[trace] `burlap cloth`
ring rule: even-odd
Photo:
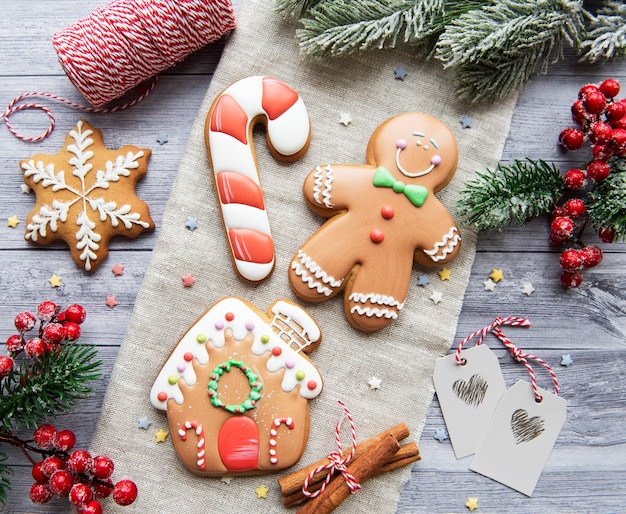
[[[138,483],[139,500],[119,511],[150,513],[187,512],[283,512],[277,480],[281,474],[233,479],[228,485],[218,479],[195,477],[180,464],[169,440],[156,444],[154,432],[168,426],[165,414],[149,405],[149,392],[157,373],[179,338],[204,310],[224,296],[234,295],[248,300],[264,311],[278,297],[298,301],[288,286],[287,269],[294,252],[324,221],[307,209],[301,191],[303,179],[312,168],[325,163],[364,163],[367,142],[374,129],[387,118],[406,111],[422,111],[441,119],[457,134],[461,160],[454,180],[438,196],[451,211],[462,187],[475,171],[497,163],[509,128],[515,99],[480,108],[455,101],[452,74],[442,70],[439,64],[414,59],[408,51],[370,51],[350,58],[313,61],[300,57],[293,27],[273,12],[273,0],[243,0],[237,14],[238,26],[228,43],[196,119],[163,218],[161,233],[137,299],[127,334],[119,352],[91,449],[111,456],[116,464],[116,478],[126,475]],[[363,334],[352,328],[344,317],[341,297],[306,307],[322,326],[323,344],[311,356],[325,380],[322,395],[311,402],[311,432],[301,465],[312,463],[335,449],[334,428],[342,411],[336,401],[342,399],[354,415],[359,441],[402,421],[409,423],[412,438],[418,442],[433,395],[432,374],[435,359],[451,347],[475,252],[476,232],[462,227],[463,247],[451,268],[451,280],[441,281],[435,269],[415,268],[406,306],[397,321],[379,333]],[[268,154],[263,134],[256,138],[261,177],[276,246],[277,262],[272,278],[259,285],[249,285],[236,277],[230,262],[206,155],[203,133],[206,114],[215,95],[233,82],[251,75],[270,75],[285,81],[300,93],[309,111],[313,131],[310,149],[303,159],[292,164],[279,163]],[[362,491],[347,499],[339,512],[394,512],[402,489],[410,475],[409,467],[366,482]],[[197,280],[191,289],[182,287],[181,275],[192,273]],[[270,489],[266,499],[257,499],[255,489],[263,483]],[[146,415],[153,423],[147,431],[138,427],[138,419]],[[428,272],[430,283],[425,287],[417,286],[417,275]],[[473,128],[463,129],[459,119],[467,114],[473,118]],[[372,376],[382,379],[380,390],[371,390],[367,383]],[[348,127],[339,123],[341,111],[350,113],[353,121]],[[198,227],[194,232],[185,227],[188,215],[198,219]],[[406,81],[394,79],[394,69],[405,68]],[[444,295],[439,305],[429,298],[435,289]]]

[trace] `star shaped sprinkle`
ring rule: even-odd
[[[468,497],[465,506],[471,511],[478,509],[478,498],[474,497]]]
[[[169,434],[170,433],[161,428],[154,434],[156,439],[157,444],[158,443],[165,442]]]
[[[169,141],[168,136],[168,134],[164,132],[160,132],[157,137],[156,141],[161,145],[165,144]]]
[[[147,417],[143,417],[138,420],[138,428],[140,428],[146,430],[147,430],[152,423]]]
[[[54,288],[59,287],[61,283],[62,277],[58,276],[55,274],[53,274],[48,280],[52,288]]]
[[[466,116],[461,117],[460,122],[463,129],[468,129],[472,127],[473,120],[470,116],[464,115]]]
[[[185,226],[191,231],[194,231],[197,227],[198,229],[198,223],[196,218],[192,217],[187,217],[187,221]]]
[[[451,270],[447,268],[443,267],[438,273],[442,281],[446,280],[450,280],[451,272]]]
[[[433,303],[437,305],[438,304],[442,301],[443,297],[442,293],[438,291],[434,291],[431,295],[430,298],[433,302]]]
[[[494,292],[496,284],[490,277],[489,279],[483,282],[484,288],[485,290]]]
[[[135,195],[135,183],[146,174],[150,150],[127,145],[115,150],[110,150],[104,146],[101,132],[82,119],[66,136],[64,147],[54,155],[38,154],[29,159],[19,161],[25,183],[36,192],[36,203],[26,220],[25,239],[42,244],[46,244],[59,239],[66,241],[75,262],[89,272],[95,271],[108,253],[108,243],[112,237],[121,235],[132,238],[154,228],[154,223],[150,217],[148,206]]]
[[[448,439],[448,435],[445,429],[441,428],[437,430],[436,428],[434,437],[437,441],[442,442]]]
[[[105,305],[106,304],[109,308],[113,309],[119,303],[116,299],[115,295],[110,295],[106,297]]]
[[[401,67],[394,69],[394,79],[404,81],[406,78],[408,74],[406,70],[402,67]]]
[[[257,499],[263,499],[267,498],[267,494],[269,490],[264,484],[262,484],[255,490],[256,496],[257,494]]]
[[[369,378],[368,385],[371,390],[379,390],[381,386],[381,379],[380,379],[376,377]]]
[[[571,354],[563,354],[561,358],[560,365],[567,367],[571,366],[573,363],[573,361],[570,355]]]
[[[182,277],[183,285],[185,287],[192,287],[194,284],[196,280],[191,274],[188,274]]]
[[[493,281],[497,283],[504,279],[504,277],[503,273],[501,269],[496,269],[494,268],[489,276]]]
[[[21,186],[21,190],[23,194],[30,194],[32,191],[31,187],[26,184],[22,184]]]
[[[115,277],[116,276],[122,276],[124,273],[124,266],[118,263],[117,263],[113,266],[112,271]]]
[[[20,222],[16,215],[15,215],[8,218],[7,219],[7,226],[13,228],[17,227],[17,226],[19,223]]]
[[[352,118],[349,112],[341,112],[340,115],[340,119],[339,123],[345,126],[347,126],[352,122]]]
[[[220,482],[225,484],[229,485],[233,479],[233,477],[229,476],[225,476],[220,478]]]
[[[422,274],[418,276],[417,285],[420,286],[424,287],[430,282],[428,277],[426,274]]]
[[[531,296],[535,289],[531,283],[525,283],[522,288],[522,292],[528,296]]]

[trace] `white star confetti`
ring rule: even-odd
[[[484,288],[485,290],[493,292],[495,289],[496,284],[490,277],[489,279],[483,282]]]
[[[373,377],[369,379],[368,384],[370,389],[373,390],[379,390],[381,386],[381,379],[380,379],[376,377]]]
[[[532,296],[531,295],[535,290],[535,289],[531,283],[525,283],[522,288],[522,292],[528,296]]]
[[[433,302],[434,304],[438,304],[442,301],[443,297],[443,295],[442,293],[438,291],[434,291],[431,295],[430,298]]]

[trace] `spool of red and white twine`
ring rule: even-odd
[[[235,20],[231,0],[116,0],[98,8],[89,15],[54,35],[52,42],[62,67],[70,80],[93,107],[81,105],[56,95],[44,92],[31,92],[20,95],[11,101],[5,112],[1,115],[10,131],[17,137],[25,141],[40,141],[51,133],[55,124],[54,116],[48,107],[40,104],[22,102],[27,98],[35,96],[56,100],[83,111],[105,113],[125,109],[137,103],[147,96],[155,85],[155,80],[132,100],[124,104],[109,108],[102,107],[182,60],[190,54],[235,28]],[[38,137],[26,137],[16,131],[8,119],[13,113],[27,109],[40,109],[48,115],[50,122],[49,129]]]

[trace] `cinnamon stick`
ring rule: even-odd
[[[417,461],[421,459],[418,446],[412,441],[401,446],[397,453],[395,454],[380,468],[376,472],[373,476],[377,476],[399,468]],[[306,502],[309,498],[302,493],[302,484],[299,489],[287,496],[283,495],[282,502],[286,508],[291,508],[296,507]],[[314,492],[321,488],[323,480],[320,480],[314,483],[309,483],[308,492]]]
[[[283,497],[288,497],[295,493],[300,493],[304,482],[307,476],[314,470],[329,463],[329,461],[325,456],[324,458],[312,464],[283,477],[281,477],[278,481]],[[360,456],[387,434],[391,434],[397,441],[401,441],[411,435],[407,423],[400,423],[375,436],[357,444],[355,454],[353,460]],[[325,480],[329,470],[324,470],[314,475],[310,481],[311,485]],[[352,448],[347,448],[343,450],[343,457],[346,458],[349,454]]]
[[[384,434],[368,452],[348,464],[348,471],[360,485],[374,475],[379,468],[399,450],[400,446],[393,434]],[[351,493],[343,475],[337,474],[322,493],[308,502],[298,510],[296,514],[324,514],[333,512]]]

